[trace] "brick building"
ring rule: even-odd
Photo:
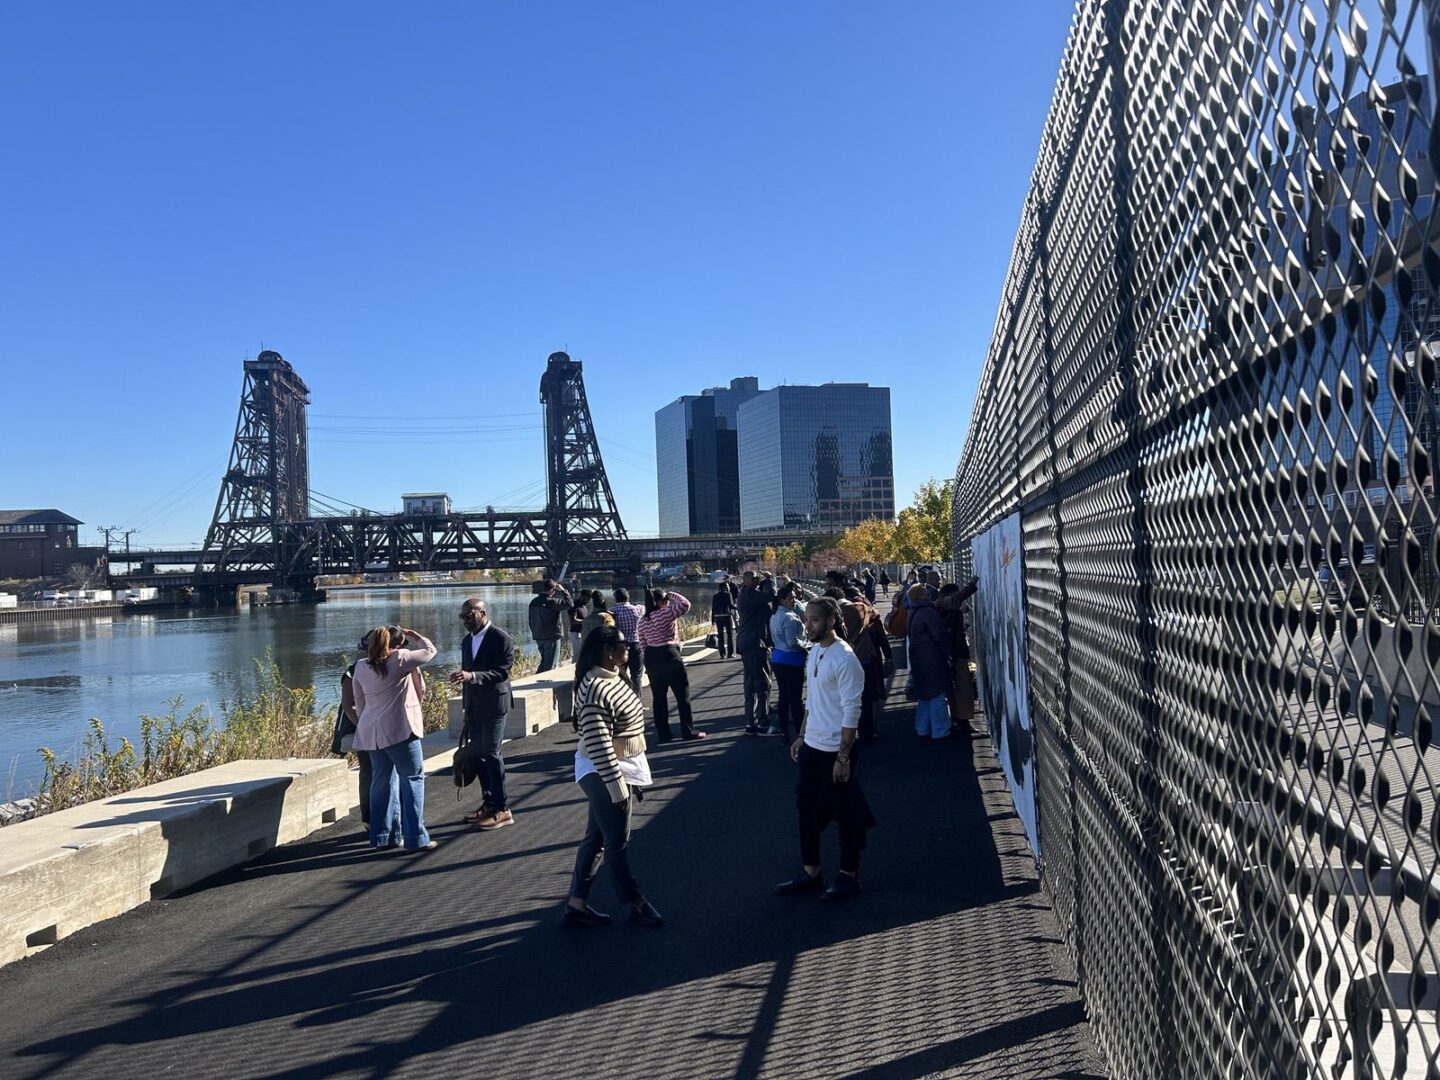
[[[64,577],[73,565],[80,564],[89,569],[104,569],[106,562],[105,550],[99,547],[81,547],[78,543],[78,527],[82,522],[55,509],[35,510],[0,510],[0,579],[32,579]]]

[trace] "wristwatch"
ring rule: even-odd
[[[839,764],[848,766],[850,763],[850,759],[847,757],[837,756],[837,763]]]

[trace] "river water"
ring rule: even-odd
[[[512,634],[518,646],[533,652],[525,610],[532,596],[528,585],[486,587],[332,590],[325,604],[258,608],[187,610],[26,625],[0,625],[0,802],[31,794],[43,772],[39,746],[73,758],[93,716],[101,719],[115,747],[122,736],[137,740],[141,714],[163,715],[168,700],[181,696],[185,708],[205,704],[218,719],[220,703],[254,684],[254,660],[270,649],[287,686],[316,686],[321,701],[337,700],[339,674],[358,654],[358,640],[373,626],[399,622],[431,637],[440,652],[431,670],[447,672],[458,665],[458,647],[464,632],[457,615],[462,601],[471,594],[486,599],[493,620]]]

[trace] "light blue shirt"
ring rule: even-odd
[[[770,623],[770,632],[775,649],[790,652],[801,652],[810,646],[806,636],[803,622],[792,609],[781,607],[772,615]]]

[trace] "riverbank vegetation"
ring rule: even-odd
[[[256,659],[254,683],[220,704],[218,718],[205,705],[186,708],[182,697],[169,700],[164,714],[141,716],[138,745],[123,737],[116,741],[94,717],[73,762],[47,748],[40,749],[45,771],[28,816],[37,816],[113,796],[233,761],[247,759],[320,758],[329,756],[338,705],[338,684],[332,698],[324,698],[314,685],[298,688],[287,686],[269,650],[263,658]],[[422,671],[426,688],[422,703],[427,734],[448,726],[448,700],[451,692],[444,674]],[[520,655],[512,672],[515,678],[532,673],[539,663],[534,656]]]

